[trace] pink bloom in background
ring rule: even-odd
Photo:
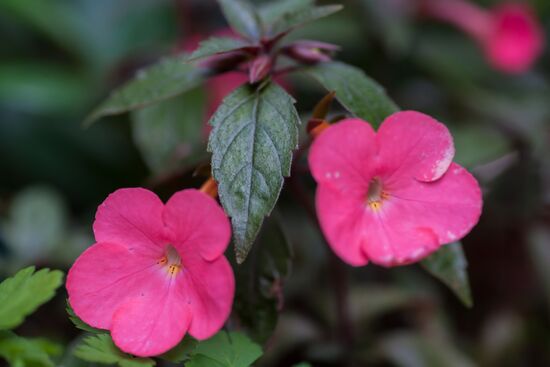
[[[541,54],[544,46],[544,36],[542,28],[535,16],[533,11],[527,4],[510,2],[499,5],[492,9],[487,10],[465,0],[421,0],[423,14],[451,23],[469,34],[480,44],[490,64],[496,69],[510,73],[521,73],[529,70]]]
[[[123,351],[139,356],[153,356],[165,352],[173,347],[188,333],[199,340],[209,338],[221,328],[230,314],[234,293],[234,277],[231,267],[223,254],[230,240],[231,233],[229,221],[223,210],[214,199],[197,190],[190,189],[176,192],[165,205],[153,192],[139,188],[116,190],[99,206],[93,227],[96,243],[86,250],[76,261],[68,273],[67,284],[69,301],[76,314],[85,322],[94,327],[109,330],[116,345]]]
[[[452,162],[454,151],[452,138],[446,127],[429,116],[417,112],[409,111],[395,113],[386,119],[376,133],[368,123],[359,119],[348,119],[329,127],[317,137],[313,143],[309,157],[310,170],[318,184],[316,196],[317,214],[324,234],[334,252],[346,262],[355,266],[366,265],[369,261],[385,266],[403,265],[417,261],[427,256],[444,244],[451,243],[464,237],[478,221],[481,213],[482,201],[480,189],[475,178],[462,167]]]

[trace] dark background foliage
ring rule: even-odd
[[[303,160],[296,163],[296,176],[287,181],[275,214],[267,222],[260,238],[263,248],[254,250],[244,268],[258,273],[258,284],[238,290],[258,304],[236,304],[236,310],[246,311],[251,318],[231,320],[230,327],[252,327],[251,335],[267,341],[267,350],[258,366],[287,366],[306,360],[316,366],[550,366],[550,167],[549,163],[550,63],[547,50],[532,71],[515,77],[491,70],[470,38],[446,25],[410,16],[405,6],[392,7],[399,1],[371,0],[345,0],[343,11],[299,30],[296,37],[317,39],[343,46],[338,58],[361,68],[386,88],[390,96],[403,108],[423,111],[446,123],[454,135],[458,161],[474,173],[483,187],[485,204],[481,222],[463,242],[469,265],[469,272],[475,307],[464,308],[449,290],[415,266],[385,269],[372,265],[355,269],[344,265],[330,253],[303,203],[312,198],[314,186]],[[4,278],[29,263],[66,270],[79,253],[94,241],[90,230],[96,206],[111,192],[119,187],[146,186],[166,198],[179,188],[199,186],[205,178],[192,176],[193,166],[207,158],[205,144],[200,144],[205,102],[203,93],[196,96],[198,102],[173,112],[187,124],[197,124],[186,133],[203,153],[185,160],[168,172],[153,173],[147,164],[148,153],[138,139],[129,115],[106,118],[84,130],[81,123],[88,112],[114,88],[132,76],[137,69],[179,49],[196,34],[208,34],[227,26],[215,2],[200,0],[1,0],[0,9],[0,274]],[[68,345],[78,334],[66,317],[63,291],[33,315],[17,331],[20,335],[46,337]],[[304,121],[324,92],[311,81],[291,78],[288,82]],[[273,271],[287,273],[287,263],[266,265],[264,250],[275,252],[275,259],[287,256],[281,249],[282,237],[289,240],[293,254],[291,276],[282,284],[272,281]],[[532,0],[532,4],[550,39],[550,3],[545,0]],[[274,335],[269,339],[273,309],[283,309]],[[157,137],[159,150],[163,143],[152,127],[143,134]],[[486,7],[499,1],[479,1]],[[344,112],[335,106],[332,114]]]

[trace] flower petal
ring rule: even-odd
[[[226,258],[222,256],[211,262],[204,261],[201,257],[189,255],[182,257],[182,262],[187,271],[182,283],[178,285],[186,303],[189,304],[193,317],[189,329],[189,333],[197,339],[202,340],[209,338],[222,328],[230,314],[235,290],[235,282],[232,269]]]
[[[447,170],[452,161],[454,154],[454,147],[451,135],[445,126],[429,116],[415,111],[395,112],[383,122],[378,131],[376,138],[379,146],[380,172],[387,182],[413,177],[418,180],[427,182],[436,180],[442,176]]]
[[[318,136],[313,143],[309,155],[309,166],[313,176],[318,184],[326,185],[344,192],[355,192],[360,191],[365,192],[371,179],[376,162],[375,157],[376,150],[375,141],[375,134],[371,126],[365,121],[358,119],[347,119],[329,127]]]
[[[155,251],[156,247],[165,245],[165,238],[163,230],[162,213],[164,206],[160,199],[151,191],[141,188],[129,188],[118,190],[109,195],[106,199],[98,208],[93,226],[96,241],[114,243],[148,252]]]
[[[152,293],[166,280],[159,276],[156,260],[119,244],[97,243],[86,250],[75,262],[68,273],[66,285],[69,296],[69,302],[77,315],[85,322],[96,328],[110,329],[113,316],[118,307],[130,297]],[[158,258],[163,255],[159,248]]]
[[[316,205],[317,213],[321,228],[331,248],[342,260],[351,265],[356,266],[366,265],[369,261],[362,249],[364,245],[364,213],[365,209],[360,200],[323,185],[319,185],[316,194]]]
[[[164,221],[169,229],[173,232],[174,239],[173,244],[179,252],[184,253],[190,251],[200,251],[201,256],[206,260],[214,260],[223,254],[229,243],[231,236],[231,229],[228,217],[218,203],[211,197],[197,190],[190,189],[180,191],[173,195],[167,203],[163,215]]]
[[[125,352],[142,357],[155,356],[163,353],[175,347],[183,338],[189,326],[191,319],[191,313],[188,305],[184,302],[175,286],[183,279],[180,275],[170,281],[163,282],[161,287],[157,288],[154,293],[130,299],[121,306],[114,315],[111,334],[116,345]]]
[[[400,223],[404,226],[428,228],[432,230],[436,235],[439,243],[443,244],[456,241],[464,237],[477,223],[481,214],[482,206],[482,197],[480,188],[476,180],[471,174],[458,164],[452,163],[445,175],[436,181],[428,183],[411,180],[411,184],[395,190],[390,191],[391,198],[387,202],[388,210],[385,215],[391,219],[390,226]]]

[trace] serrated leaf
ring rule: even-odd
[[[237,259],[240,264],[244,261],[260,228],[265,216],[269,215],[277,200],[283,184],[283,177],[289,175],[292,157],[292,150],[296,148],[298,140],[298,126],[300,122],[294,103],[294,99],[275,83],[269,83],[258,87],[242,86],[226,97],[210,121],[214,128],[210,136],[208,150],[213,153],[212,160],[212,173],[218,184],[220,199],[226,211],[231,218]]]
[[[92,333],[105,333],[108,331],[104,330],[95,328],[87,324],[78,317],[75,313],[71,306],[67,301],[66,311],[68,315],[69,318],[76,328],[77,328],[84,331]]]
[[[247,0],[218,0],[218,2],[226,19],[233,30],[242,35],[253,40],[260,40],[262,33],[262,29],[259,17],[253,5]]]
[[[200,42],[199,46],[189,57],[186,61],[191,61],[207,57],[240,49],[247,46],[248,44],[242,40],[230,37],[212,37]]]
[[[454,243],[445,245],[436,252],[421,262],[422,267],[449,287],[457,296],[466,307],[471,307],[473,304],[467,271],[467,262],[460,241]]]
[[[205,97],[202,89],[196,89],[189,92],[133,112],[131,116],[133,139],[147,165],[154,173],[159,174],[169,172],[181,166],[183,162],[195,159],[204,152],[204,143],[203,139],[205,107]]]
[[[187,367],[248,367],[262,355],[262,350],[259,345],[252,342],[249,338],[242,334],[237,332],[228,333],[223,330],[211,338],[198,344],[195,354],[189,362],[184,365]]]
[[[185,337],[178,345],[167,352],[158,357],[167,360],[171,362],[177,363],[185,361],[191,358],[195,351],[197,347],[199,342],[195,339],[187,335]]]
[[[398,111],[398,107],[387,95],[384,89],[377,83],[366,75],[361,69],[339,62],[331,62],[329,63],[322,63],[307,69],[307,73],[317,80],[329,91],[335,91],[337,100],[349,111],[354,115],[370,123],[377,128],[383,120],[394,112]]]
[[[312,7],[315,1],[313,0],[279,0],[277,1],[269,2],[258,9],[258,12],[263,25],[268,27],[274,23],[281,18],[289,15],[289,14],[301,11],[309,7]]]
[[[296,28],[316,20],[330,15],[341,10],[344,7],[340,5],[327,5],[325,6],[309,7],[309,6],[297,11],[288,12],[284,13],[281,17],[268,27],[268,34],[275,35],[292,30]]]
[[[23,338],[9,331],[0,331],[0,357],[8,361],[10,366],[54,367],[55,365],[51,358],[53,356],[59,356],[62,352],[62,347],[59,345],[45,339],[39,338]]]
[[[84,338],[82,342],[75,348],[74,355],[83,360],[90,362],[94,362],[104,364],[116,364],[121,367],[148,367],[156,365],[155,361],[149,358],[140,358],[134,357],[119,350],[115,345],[109,334],[98,334]]]
[[[246,262],[235,269],[236,282],[237,286],[234,305],[234,309],[239,318],[240,324],[247,329],[249,335],[257,342],[261,344],[265,343],[272,334],[276,326],[280,306],[283,302],[283,284],[290,272],[290,260],[292,256],[292,249],[277,217],[273,216],[267,220],[266,224],[262,230],[258,242],[261,246],[253,248]]]
[[[195,67],[185,62],[187,57],[181,54],[180,56],[168,57],[161,60],[155,64],[138,72],[134,78],[112,92],[108,98],[101,104],[85,119],[84,123],[89,124],[102,117],[110,115],[119,114],[147,106],[175,96],[179,94],[192,89],[200,84],[205,74],[204,70]]]
[[[17,326],[23,322],[26,316],[35,311],[39,306],[48,301],[54,296],[57,288],[62,284],[63,272],[56,270],[43,269],[35,273],[35,267],[31,266],[20,271],[14,276],[3,281],[0,285],[0,330],[11,329]]]

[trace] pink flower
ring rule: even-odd
[[[543,50],[544,40],[543,32],[532,11],[526,4],[513,4],[512,3],[502,5],[494,9],[492,13],[492,27],[484,43],[485,52],[490,63],[496,68],[503,71],[511,73],[521,73],[530,69],[532,65],[541,54]]]
[[[93,227],[96,243],[86,250],[76,261],[68,273],[67,284],[69,301],[76,314],[85,322],[94,327],[109,330],[116,345],[123,351],[139,356],[151,356],[160,354],[172,348],[188,333],[199,340],[209,338],[221,328],[230,314],[234,293],[234,277],[231,267],[223,254],[229,242],[231,234],[229,221],[221,207],[209,196],[197,190],[189,189],[178,192],[164,205],[154,193],[140,188],[130,188],[115,191],[99,206]]]
[[[476,180],[462,167],[452,162],[454,151],[452,138],[446,127],[429,116],[416,112],[409,111],[395,113],[386,119],[376,134],[368,123],[359,119],[348,119],[327,128],[313,143],[309,157],[309,163],[312,174],[318,184],[316,199],[317,212],[321,227],[329,244],[336,254],[346,262],[355,266],[366,265],[369,261],[385,266],[403,265],[417,261],[427,256],[444,244],[458,240],[465,236],[477,222],[481,213],[482,201],[480,189]]]
[[[420,0],[424,14],[453,24],[467,33],[476,40],[483,50],[489,63],[496,69],[510,73],[521,73],[529,70],[543,51],[544,39],[543,31],[532,10],[528,5],[517,3],[506,3],[489,10],[484,9],[473,3],[463,0]]]

